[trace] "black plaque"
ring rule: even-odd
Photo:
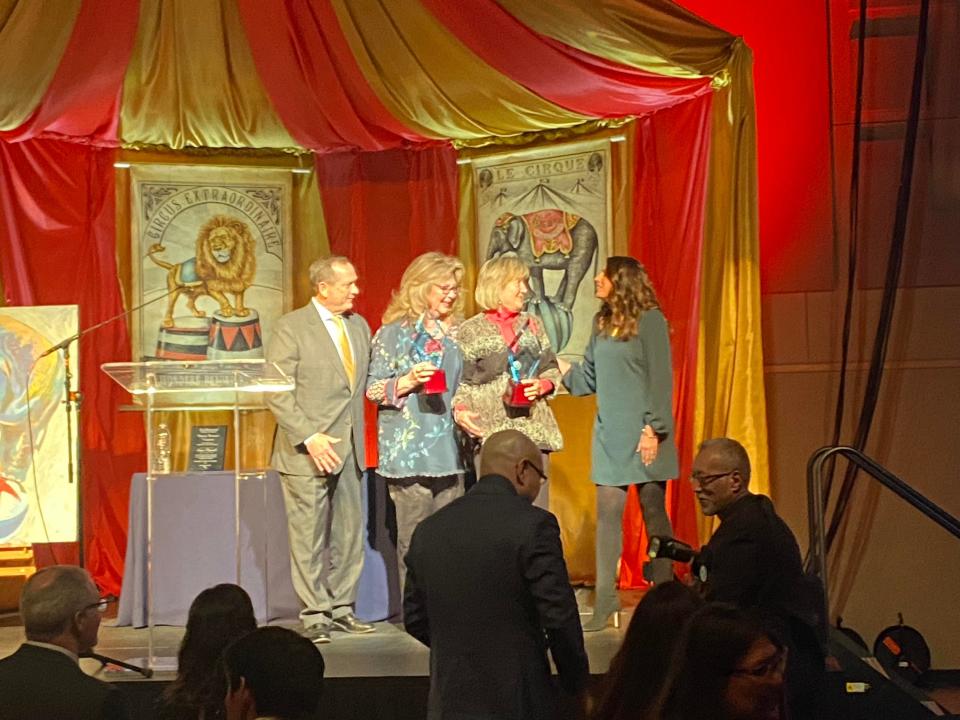
[[[220,471],[224,469],[225,448],[227,433],[227,425],[215,425],[213,426],[193,426],[191,430],[191,439],[189,461],[189,471]]]

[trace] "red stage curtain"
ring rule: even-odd
[[[405,142],[421,142],[426,139],[407,128],[387,111],[366,81],[340,28],[336,14],[328,2],[296,3],[262,0],[238,0],[241,16],[258,72],[277,113],[292,136],[302,145],[317,151],[333,150],[348,146],[374,150],[396,147]]]
[[[0,143],[0,261],[8,305],[79,304],[81,328],[91,326],[123,311],[115,258],[115,199],[113,151],[51,140],[31,140],[20,143]],[[86,565],[104,592],[119,592],[125,548],[129,476],[145,465],[142,420],[138,413],[118,413],[118,404],[127,401],[122,390],[99,369],[102,362],[130,360],[130,343],[124,318],[91,333],[79,341],[80,385],[84,400],[80,410],[81,479]]]
[[[685,78],[656,75],[588,54],[541,35],[521,23],[492,0],[419,0],[461,42],[493,68],[544,98],[564,108],[596,117],[620,117],[633,114],[641,115],[682,102],[689,98],[709,91],[710,78]]]
[[[80,8],[73,31],[57,70],[42,100],[28,120],[16,129],[0,133],[0,139],[14,141],[35,137],[62,138],[102,145],[116,145],[119,101],[124,75],[134,45],[139,17],[139,0],[126,0],[120,4],[112,0],[84,0]]]
[[[392,150],[374,153],[352,152],[316,156],[316,167],[331,252],[349,257],[357,269],[361,291],[357,307],[375,332],[380,325],[380,318],[408,263],[419,254],[433,250],[455,255],[458,229],[457,171],[455,150],[447,144],[416,150]],[[374,414],[367,412],[367,467],[376,466],[376,428]]]
[[[673,523],[675,536],[695,546],[699,544],[695,500],[687,480],[693,455],[693,424],[695,404],[701,265],[707,173],[710,142],[711,95],[706,95],[694,101],[638,119],[635,137],[635,166],[638,170],[633,197],[633,219],[629,245],[631,254],[642,260],[657,292],[659,301],[669,322],[674,373],[674,408],[681,477],[668,483],[667,506]],[[642,570],[647,544],[636,494],[632,489],[624,522],[624,548],[619,585],[625,588],[643,585]]]

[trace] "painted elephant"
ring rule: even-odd
[[[522,215],[504,214],[499,217],[492,231],[487,252],[487,260],[505,253],[515,253],[530,269],[530,288],[535,300],[547,299],[567,310],[572,310],[578,289],[597,254],[598,242],[596,229],[587,219],[558,209],[548,209]],[[547,296],[543,280],[544,269],[564,271],[564,275],[554,295]]]
[[[486,259],[509,253],[515,254],[529,267],[531,296],[526,303],[526,309],[541,319],[554,349],[558,352],[565,347],[572,334],[573,318],[572,310],[579,287],[593,261],[595,272],[598,249],[597,232],[590,222],[580,216],[554,208],[521,215],[506,213],[498,218],[492,231]],[[547,295],[543,274],[544,270],[562,271],[563,275],[555,293]]]

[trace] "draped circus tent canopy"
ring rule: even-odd
[[[741,439],[753,458],[756,489],[767,490],[767,443],[760,335],[755,132],[751,52],[741,41],[665,0],[306,0],[0,0],[0,209],[0,267],[7,304],[78,302],[84,327],[123,311],[113,163],[118,148],[239,148],[314,153],[324,221],[332,249],[358,258],[358,267],[372,267],[385,248],[349,210],[372,190],[370,167],[387,162],[407,181],[410,222],[395,257],[400,265],[419,250],[472,253],[467,177],[457,175],[455,149],[559,137],[628,121],[629,161],[623,172],[628,217],[619,249],[640,256],[648,267],[671,325],[675,368],[675,406],[683,468],[689,468],[697,440],[723,434]],[[142,426],[116,412],[122,398],[99,373],[99,363],[130,356],[129,338],[124,323],[115,323],[82,350],[81,380],[88,399],[82,418],[87,565],[106,589],[118,586],[125,536],[126,476],[142,462]],[[679,483],[670,500],[678,535],[696,540],[697,521],[689,489]],[[639,576],[639,515],[632,510],[623,570],[628,585]],[[416,219],[427,215],[452,234],[431,245],[416,238]],[[371,317],[383,298],[371,290]],[[427,181],[442,188],[421,195]]]

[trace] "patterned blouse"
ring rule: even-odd
[[[404,320],[383,325],[373,338],[366,396],[378,406],[378,424],[379,474],[387,478],[440,477],[463,473],[463,467],[452,414],[452,397],[459,383],[462,367],[461,353],[452,335],[430,336],[415,322]],[[396,389],[397,380],[428,357],[440,360],[440,368],[445,371],[447,390],[441,394],[427,394],[419,390],[397,398]]]
[[[483,440],[499,430],[515,429],[525,434],[544,451],[555,451],[562,449],[563,439],[552,411],[544,398],[535,402],[528,415],[509,414],[502,398],[507,390],[510,376],[508,364],[512,355],[519,363],[519,375],[524,380],[531,376],[551,381],[556,388],[561,378],[554,352],[541,323],[531,314],[520,312],[514,321],[513,334],[520,337],[511,353],[497,324],[483,312],[464,322],[460,329],[458,341],[463,355],[463,374],[454,398],[455,407],[463,406],[467,410],[480,413],[477,421],[483,430]]]

